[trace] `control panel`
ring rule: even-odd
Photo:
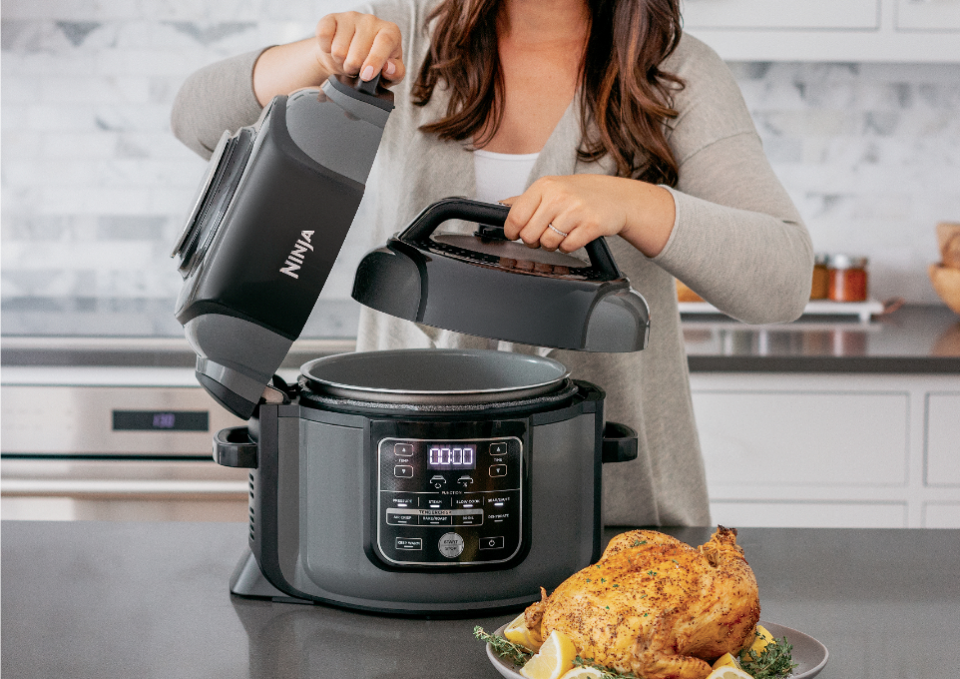
[[[384,438],[378,444],[378,502],[377,543],[381,554],[393,564],[425,566],[502,563],[511,559],[521,548],[522,478],[522,442],[517,436],[486,439],[434,440],[398,438]]]

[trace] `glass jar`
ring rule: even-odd
[[[854,302],[867,301],[868,278],[866,269],[867,258],[840,254],[829,256],[827,264],[829,277],[828,298],[833,301],[842,302]]]
[[[815,256],[810,297],[811,300],[820,300],[827,299],[829,294],[829,277],[827,265],[828,259],[828,255],[823,253],[818,253]]]

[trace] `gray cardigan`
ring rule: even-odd
[[[674,99],[679,116],[669,123],[668,140],[679,163],[679,183],[673,190],[677,219],[667,245],[657,257],[648,258],[619,237],[608,240],[618,264],[651,306],[650,347],[634,354],[592,354],[509,345],[408,323],[364,308],[362,312],[357,349],[469,346],[541,353],[565,363],[575,377],[591,381],[606,390],[606,419],[629,424],[641,434],[638,460],[604,467],[603,510],[606,525],[706,525],[710,522],[704,470],[693,413],[674,279],[679,278],[726,314],[750,323],[786,322],[799,316],[808,298],[813,264],[810,238],[792,202],[770,168],[738,88],[726,66],[710,48],[686,34],[663,66],[687,83]],[[473,157],[465,145],[440,141],[417,130],[420,125],[438,117],[446,110],[446,98],[439,87],[427,107],[412,106],[409,91],[429,43],[423,27],[427,10],[435,0],[386,0],[364,8],[400,26],[409,77],[394,89],[397,106],[387,124],[368,185],[376,187],[371,223],[353,226],[370,230],[370,244],[381,244],[425,206],[445,196],[475,196]],[[253,124],[261,110],[252,92],[251,73],[260,51],[217,62],[192,75],[179,92],[171,120],[176,135],[196,152],[208,157],[223,130]],[[543,176],[582,173],[616,173],[611,162],[582,163],[575,153],[581,138],[579,105],[570,106],[539,155],[529,181]]]

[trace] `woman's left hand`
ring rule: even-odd
[[[538,178],[522,195],[502,201],[511,208],[504,226],[505,236],[511,240],[521,239],[528,247],[573,252],[599,237],[619,235],[649,257],[655,257],[667,243],[675,221],[675,207],[672,195],[664,188],[633,179],[591,174],[565,175]]]

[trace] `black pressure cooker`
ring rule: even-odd
[[[283,601],[313,601],[373,611],[407,614],[454,615],[521,606],[539,598],[539,586],[551,587],[600,556],[602,464],[636,458],[638,436],[626,426],[604,422],[602,388],[571,377],[562,363],[536,355],[482,350],[397,350],[327,356],[304,364],[298,381],[290,386],[274,375],[313,307],[352,220],[393,99],[389,91],[345,78],[333,78],[320,90],[275,99],[255,126],[224,136],[177,249],[185,281],[176,312],[197,355],[197,379],[216,400],[250,424],[221,431],[214,438],[214,459],[222,465],[249,468],[249,548],[230,581],[233,594]],[[647,305],[620,272],[602,239],[590,244],[586,258],[532,250],[502,238],[506,207],[450,198],[427,207],[406,230],[366,256],[359,266],[352,296],[368,306],[415,322],[510,341],[588,351],[642,350],[649,333]],[[437,228],[453,219],[476,223],[475,234],[443,234]]]

